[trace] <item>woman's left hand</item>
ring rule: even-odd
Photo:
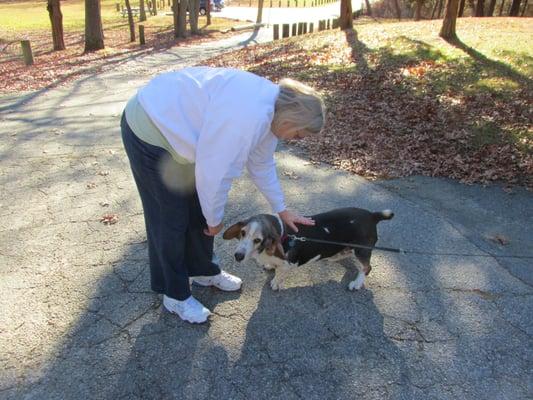
[[[313,226],[315,225],[315,221],[313,219],[301,216],[288,210],[286,210],[279,213],[280,217],[285,224],[295,232],[298,232],[298,229],[295,224],[297,223],[299,224]]]
[[[216,236],[223,228],[223,223],[220,223],[220,224],[214,227],[210,226],[208,226],[208,228],[203,231],[205,235],[210,236]]]

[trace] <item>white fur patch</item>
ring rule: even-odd
[[[386,210],[384,210],[380,213],[386,218],[390,218],[392,214],[392,211],[388,209]]]

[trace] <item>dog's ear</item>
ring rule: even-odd
[[[228,240],[230,240],[238,237],[241,230],[246,224],[246,222],[240,221],[233,225],[228,228],[223,234],[223,239]]]
[[[281,259],[285,259],[284,251],[279,238],[277,237],[269,237],[265,240],[264,244],[265,242],[264,248],[266,249],[266,253],[270,256],[274,256]]]

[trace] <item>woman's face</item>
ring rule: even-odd
[[[299,140],[305,138],[309,133],[304,129],[299,130],[295,130],[293,126],[289,123],[285,123],[278,126],[277,130],[272,130],[273,134],[280,139],[285,140]]]

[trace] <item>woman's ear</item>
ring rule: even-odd
[[[241,230],[247,223],[245,222],[240,221],[233,225],[228,228],[223,234],[223,239],[228,240],[230,240],[238,237]]]

